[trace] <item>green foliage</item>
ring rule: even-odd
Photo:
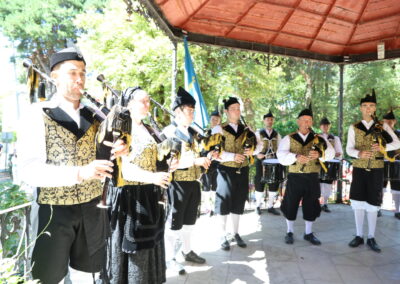
[[[15,258],[2,258],[4,259],[0,259],[0,283],[13,284],[20,284],[25,283],[29,284],[40,283],[36,280],[34,280],[24,281],[25,277],[21,276],[16,270],[17,263],[17,259]],[[0,253],[1,255],[1,251],[0,249]]]
[[[11,182],[2,182],[4,183],[0,183],[0,210],[8,209],[9,208],[26,203],[28,199],[25,192],[21,190],[20,189],[19,185],[12,184]]]
[[[17,43],[17,49],[21,56],[30,57],[34,60],[34,63],[40,64],[43,69],[48,73],[49,58],[55,51],[64,47],[65,41],[69,39],[74,40],[77,36],[79,31],[73,23],[75,15],[89,9],[94,9],[99,12],[105,3],[105,0],[70,0],[64,1],[56,0],[38,1],[16,0],[2,0],[0,3],[0,22],[1,32],[6,36]]]

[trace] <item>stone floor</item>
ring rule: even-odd
[[[253,211],[249,211],[242,216],[240,232],[243,238],[248,243],[248,247],[243,249],[233,245],[230,251],[222,251],[219,247],[217,218],[204,215],[199,219],[195,229],[193,240],[194,250],[207,260],[206,265],[193,265],[185,262],[187,274],[183,276],[167,273],[167,283],[295,283],[400,283],[400,220],[394,218],[392,212],[383,209],[383,216],[379,218],[376,231],[376,239],[383,252],[379,254],[370,250],[364,245],[358,248],[349,248],[348,243],[353,237],[355,230],[353,213],[350,206],[344,205],[329,205],[333,213],[323,213],[313,226],[313,230],[321,241],[322,246],[314,246],[303,240],[304,224],[299,211],[299,217],[295,224],[295,242],[292,246],[284,243],[283,238],[286,231],[286,226],[283,216],[271,216],[265,212],[260,216],[256,215]],[[366,221],[363,229],[367,230]]]

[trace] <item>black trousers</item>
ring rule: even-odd
[[[254,165],[255,163],[256,173],[254,178],[255,190],[255,191],[260,192],[264,192],[265,188],[265,183],[261,182],[262,177],[263,175],[263,171],[262,160],[260,160],[256,158],[255,161]],[[268,190],[272,192],[277,192],[279,189],[280,183],[268,183],[267,186],[268,186]]]
[[[198,181],[172,181],[168,188],[168,200],[170,208],[170,213],[168,217],[168,223],[171,224],[171,230],[180,230],[183,225],[194,225],[196,221],[197,217],[198,207],[201,200],[201,196],[200,185]]]
[[[236,173],[238,169],[233,167],[227,167],[219,164],[218,168],[217,185],[215,205],[215,210],[216,214],[223,215],[227,215],[230,213],[239,214],[243,214],[246,200],[248,199],[249,187],[249,167],[243,167],[240,174]]]
[[[34,279],[38,279],[42,284],[57,284],[64,278],[68,271],[68,265],[77,270],[85,272],[98,272],[103,268],[105,253],[105,249],[106,239],[109,234],[109,228],[107,214],[107,210],[98,208],[99,199],[97,198],[87,203],[76,205],[53,205],[39,204],[37,215],[38,221],[38,227],[37,232],[34,232],[34,238],[44,230],[50,234],[43,234],[36,240],[32,256],[32,275]],[[45,229],[48,223],[50,225]],[[53,213],[50,212],[52,207]]]
[[[281,210],[286,218],[292,221],[296,220],[298,208],[301,200],[302,203],[303,219],[307,221],[315,221],[316,218],[320,216],[321,208],[319,201],[320,194],[319,175],[318,173],[310,173],[306,174],[302,173],[289,173],[288,176],[287,185],[284,197],[281,206]]]
[[[218,173],[217,172],[217,168],[219,163],[213,160],[208,170],[207,169],[207,173],[202,174],[201,181],[201,182],[203,186],[203,191],[216,191],[217,185],[217,177]]]
[[[371,169],[371,171],[367,171],[363,168],[354,168],[352,181],[350,189],[350,199],[361,201],[365,201],[370,204],[374,206],[380,206],[382,202],[383,192],[383,168],[375,169]]]

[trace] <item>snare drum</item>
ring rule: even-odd
[[[266,159],[262,161],[263,169],[263,175],[261,181],[261,182],[269,184],[274,183],[279,183],[283,182],[286,178],[287,172],[287,167],[284,166],[279,163],[278,159]]]
[[[384,162],[384,181],[399,180],[400,180],[400,160],[395,160],[393,163],[386,160]]]
[[[323,183],[323,181],[327,181],[332,182],[330,181],[338,180],[339,178],[340,160],[333,159],[325,162],[324,163],[327,169],[327,171],[326,173],[322,167],[321,166],[320,175],[320,179]]]

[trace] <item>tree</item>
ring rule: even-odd
[[[73,19],[77,14],[90,9],[100,12],[107,0],[67,0],[63,1],[59,0],[35,1],[18,0],[4,0],[0,2],[0,22],[1,32],[11,40],[17,43],[17,49],[20,55],[24,57],[30,57],[35,64],[39,64],[42,69],[49,74],[49,59],[54,52],[64,47],[66,40],[74,41],[80,32],[73,23]]]

